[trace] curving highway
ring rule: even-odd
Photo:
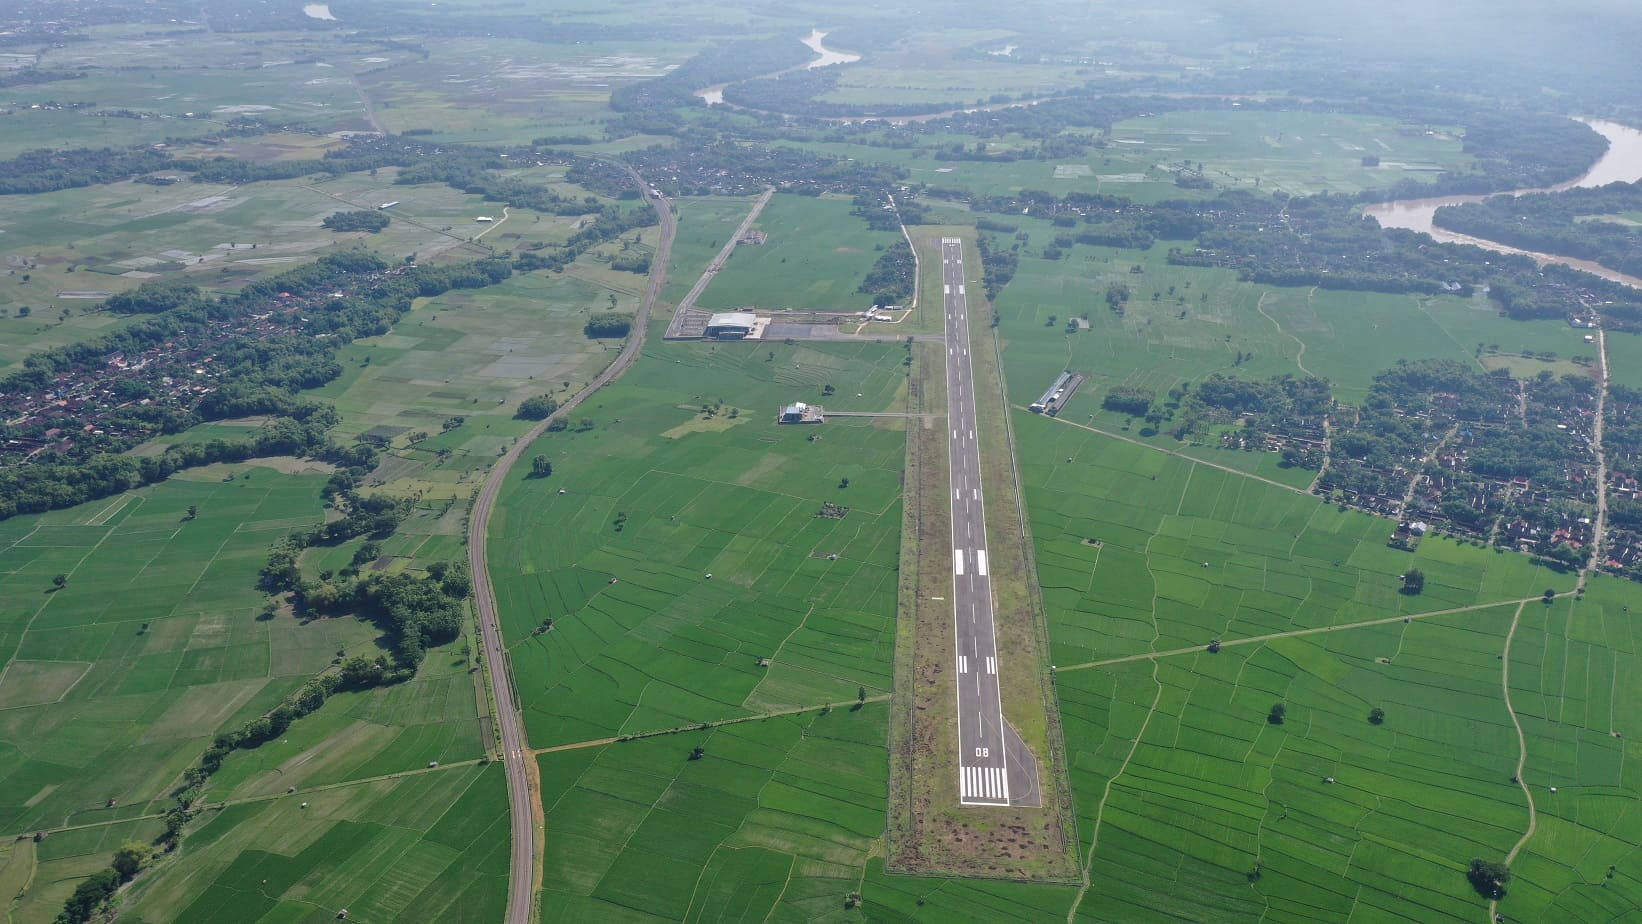
[[[644,197],[657,209],[662,234],[654,255],[648,286],[634,322],[634,329],[616,360],[567,402],[517,440],[492,469],[476,498],[470,523],[469,554],[480,639],[487,665],[508,788],[512,840],[510,882],[506,915],[506,924],[529,924],[534,920],[536,857],[534,810],[528,763],[532,758],[525,736],[510,669],[499,626],[487,560],[487,534],[489,518],[501,488],[515,463],[551,422],[569,414],[590,395],[625,372],[642,352],[648,318],[663,283],[677,222],[666,199],[654,193],[636,173],[629,172]]]

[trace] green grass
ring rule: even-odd
[[[734,234],[754,203],[754,198],[703,197],[673,199],[678,211],[677,231],[670,255],[667,277],[661,296],[664,301],[676,304],[682,300],[730,236]]]
[[[1568,590],[1571,580],[1531,564],[1528,558],[1434,538],[1423,542],[1413,556],[1385,546],[1393,526],[1386,520],[1329,506],[1320,500],[1017,411],[1015,424],[1044,593],[1050,612],[1054,662],[1064,664],[1205,644],[1211,640],[1304,629],[1531,596],[1549,586]],[[1399,594],[1399,575],[1414,566],[1429,575],[1425,593],[1416,597]]]
[[[1000,882],[924,879],[885,875],[879,855],[887,785],[886,706],[872,703],[862,709],[803,714],[541,756],[539,760],[549,836],[543,897],[544,921],[619,920],[638,922],[740,920],[803,921],[895,920],[963,921],[1063,919],[1073,888]],[[860,892],[861,907],[848,911],[845,898]],[[700,761],[687,758],[697,744],[706,750]]]
[[[1515,322],[1501,316],[1483,300],[1263,286],[1239,281],[1232,271],[1168,265],[1163,243],[1146,252],[1076,245],[1060,261],[1040,258],[1055,229],[1047,222],[1022,218],[1019,226],[1029,237],[1017,274],[997,300],[1000,329],[1008,344],[1004,362],[1011,403],[1024,408],[1065,368],[1089,376],[1061,417],[1305,489],[1316,473],[1279,467],[1276,454],[1221,449],[1217,445],[1179,442],[1166,432],[1143,437],[1141,422],[1101,407],[1103,397],[1115,386],[1142,386],[1161,398],[1173,387],[1219,373],[1245,378],[1310,374],[1329,379],[1336,399],[1348,404],[1361,403],[1375,375],[1402,359],[1445,358],[1487,369],[1482,360],[1532,350],[1595,359],[1595,346],[1583,343],[1581,333],[1558,321]],[[1128,286],[1132,296],[1121,319],[1108,308],[1103,295],[1112,283]],[[1065,322],[1086,313],[1091,329],[1068,334]]]
[[[900,349],[886,345],[670,344],[652,346],[628,376],[579,410],[595,422],[591,431],[548,434],[525,454],[546,454],[555,464],[551,479],[514,478],[505,488],[492,524],[496,591],[531,741],[538,746],[746,715],[756,711],[853,699],[859,687],[885,693],[889,685],[903,439],[898,427],[839,417],[820,427],[779,427],[772,421],[781,402],[821,399],[822,385],[836,382],[843,391],[824,402],[834,409],[894,408],[901,381]],[[677,429],[700,416],[699,406],[722,400],[739,415],[727,429]],[[825,500],[851,507],[843,520],[815,516]],[[548,617],[556,621],[551,633],[531,634]]]
[[[1503,856],[1526,821],[1521,795],[1508,779],[1514,767],[1515,743],[1499,693],[1497,656],[1513,605],[1447,619],[1204,653],[1157,662],[1125,665],[1059,676],[1085,843],[1099,836],[1089,867],[1091,890],[1079,907],[1080,921],[1145,921],[1207,916],[1222,920],[1476,920],[1483,908],[1462,875],[1471,856]],[[1265,714],[1276,700],[1288,704],[1284,725],[1270,725]],[[1371,726],[1365,716],[1376,705],[1386,710],[1385,725]]]
[[[1000,46],[1015,33],[1000,30],[944,29],[920,30],[887,49],[875,52],[859,63],[839,69],[837,88],[821,97],[825,101],[860,104],[929,104],[931,109],[978,104],[999,93],[1021,96],[1044,96],[1076,87],[1087,79],[1075,64],[1027,64],[1005,58],[975,58],[954,54],[970,46],[989,42]]]
[[[393,262],[412,255],[426,263],[442,258],[472,260],[484,252],[463,244],[480,230],[473,217],[500,213],[500,206],[440,185],[395,186],[396,169],[386,168],[373,177],[364,173],[233,186],[184,182],[164,188],[128,182],[9,198],[0,236],[0,330],[0,365],[13,366],[29,352],[79,339],[123,322],[99,313],[99,298],[62,298],[60,293],[113,293],[132,288],[154,275],[183,276],[207,289],[236,289],[249,279],[291,269],[339,248],[366,246]],[[559,244],[573,233],[576,217],[544,215],[521,208],[487,234],[484,243],[504,249],[530,243]],[[380,234],[329,232],[319,224],[334,211],[375,207],[397,200],[392,223]],[[554,184],[563,174],[532,170],[532,178]],[[16,317],[23,306],[31,308],[30,318]]]
[[[1224,110],[1216,111],[1174,111],[1117,123],[1111,131],[1112,148],[1142,153],[1149,159],[1172,163],[1189,160],[1217,185],[1285,191],[1296,195],[1348,192],[1391,185],[1406,178],[1436,177],[1438,169],[1466,170],[1471,162],[1458,137],[1438,129],[1430,134],[1424,125],[1401,123],[1393,117],[1296,111]],[[1363,156],[1380,156],[1380,167],[1362,167]]]
[[[862,219],[850,214],[853,207],[849,199],[776,195],[753,227],[769,235],[764,245],[740,245],[699,299],[700,307],[723,310],[749,305],[765,308],[863,310],[869,306],[857,290],[882,250],[902,239],[896,232],[870,230]]]
[[[334,917],[345,907],[351,919],[404,922],[438,920],[473,922],[497,919],[503,910],[510,844],[506,792],[501,766],[467,766],[209,809],[178,855],[166,861],[166,877],[143,879],[127,904],[129,919],[151,923],[223,921],[274,922]]]
[[[38,517],[18,517],[0,525],[0,594],[9,602],[0,621],[0,693],[7,705],[0,718],[0,831],[18,832],[120,817],[164,797],[174,779],[208,745],[210,736],[270,708],[277,699],[328,664],[336,649],[368,650],[374,631],[345,619],[301,625],[289,617],[262,622],[255,575],[271,542],[293,527],[319,521],[321,476],[283,476],[265,469],[236,467],[248,476],[210,482],[177,479],[118,498]],[[47,593],[57,573],[69,575],[65,590]],[[197,519],[183,521],[189,505],[199,506]]]

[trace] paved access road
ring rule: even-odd
[[[509,794],[512,844],[509,891],[505,921],[509,924],[530,924],[534,919],[536,869],[534,809],[527,762],[534,759],[527,744],[500,629],[486,558],[488,521],[500,489],[516,461],[552,421],[568,415],[590,395],[623,373],[641,355],[648,317],[663,284],[676,224],[669,203],[634,174],[633,179],[658,213],[662,234],[653,258],[649,284],[626,345],[616,359],[587,386],[515,442],[492,469],[476,499],[469,527],[470,562],[481,642],[487,663]]]
[[[961,240],[942,239],[944,313],[947,351],[947,379],[952,536],[954,624],[957,656],[956,677],[958,720],[960,803],[967,805],[1007,805],[1011,802],[1005,726],[1002,714],[992,592],[988,570],[983,478],[976,432],[977,426]]]

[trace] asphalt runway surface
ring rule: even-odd
[[[992,592],[989,574],[983,478],[976,432],[976,412],[961,240],[942,239],[943,307],[945,316],[952,538],[954,625],[957,656],[956,681],[958,719],[960,803],[967,805],[1010,805],[1010,778],[1006,728],[1002,714]]]

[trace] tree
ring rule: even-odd
[[[61,573],[54,576],[52,580],[53,588],[57,590],[63,589],[66,585],[68,580],[67,575]]]
[[[621,338],[628,335],[634,320],[634,315],[629,313],[605,313],[589,320],[584,326],[584,334],[590,339],[613,338]]]
[[[381,555],[381,546],[379,542],[373,541],[366,541],[354,552],[351,561],[354,566],[361,566],[374,561]]]
[[[517,419],[530,420],[543,420],[559,408],[558,402],[549,395],[541,395],[523,400],[514,415]]]
[[[846,477],[841,479],[838,487],[841,489],[848,488],[850,483],[850,479]]]
[[[1422,592],[1425,582],[1425,576],[1420,569],[1411,569],[1402,576],[1402,585],[1401,592],[1407,595],[1417,595]]]
[[[65,904],[57,920],[63,924],[82,924],[89,921],[106,900],[118,889],[121,882],[120,874],[110,866],[96,872],[80,883]]]
[[[1280,702],[1273,705],[1267,716],[1268,723],[1274,725],[1280,725],[1284,723],[1286,712],[1286,708],[1284,704]]]
[[[141,842],[128,840],[123,843],[115,854],[112,865],[114,870],[125,880],[132,879],[151,856],[151,847]]]
[[[197,518],[198,512],[198,506],[192,504],[188,506],[186,513],[186,519],[191,521]]]
[[[387,227],[391,219],[386,215],[376,211],[364,210],[335,212],[321,221],[326,229],[338,232],[361,231],[376,233]]]
[[[553,467],[551,462],[545,455],[538,455],[533,458],[531,476],[534,478],[545,478],[551,476],[553,471]]]
[[[1378,725],[1383,723],[1385,716],[1384,708],[1374,707],[1369,711],[1368,720],[1371,724]]]
[[[1511,874],[1505,863],[1486,861],[1480,858],[1474,858],[1470,861],[1467,877],[1473,887],[1481,896],[1492,900],[1502,898],[1505,893],[1504,885],[1509,881]]]
[[[688,759],[694,761],[702,759],[705,754],[705,748],[701,745],[697,745],[691,751]]]
[[[1208,652],[1212,654],[1218,654],[1221,648],[1221,642],[1218,638],[1211,641],[1207,647]]]

